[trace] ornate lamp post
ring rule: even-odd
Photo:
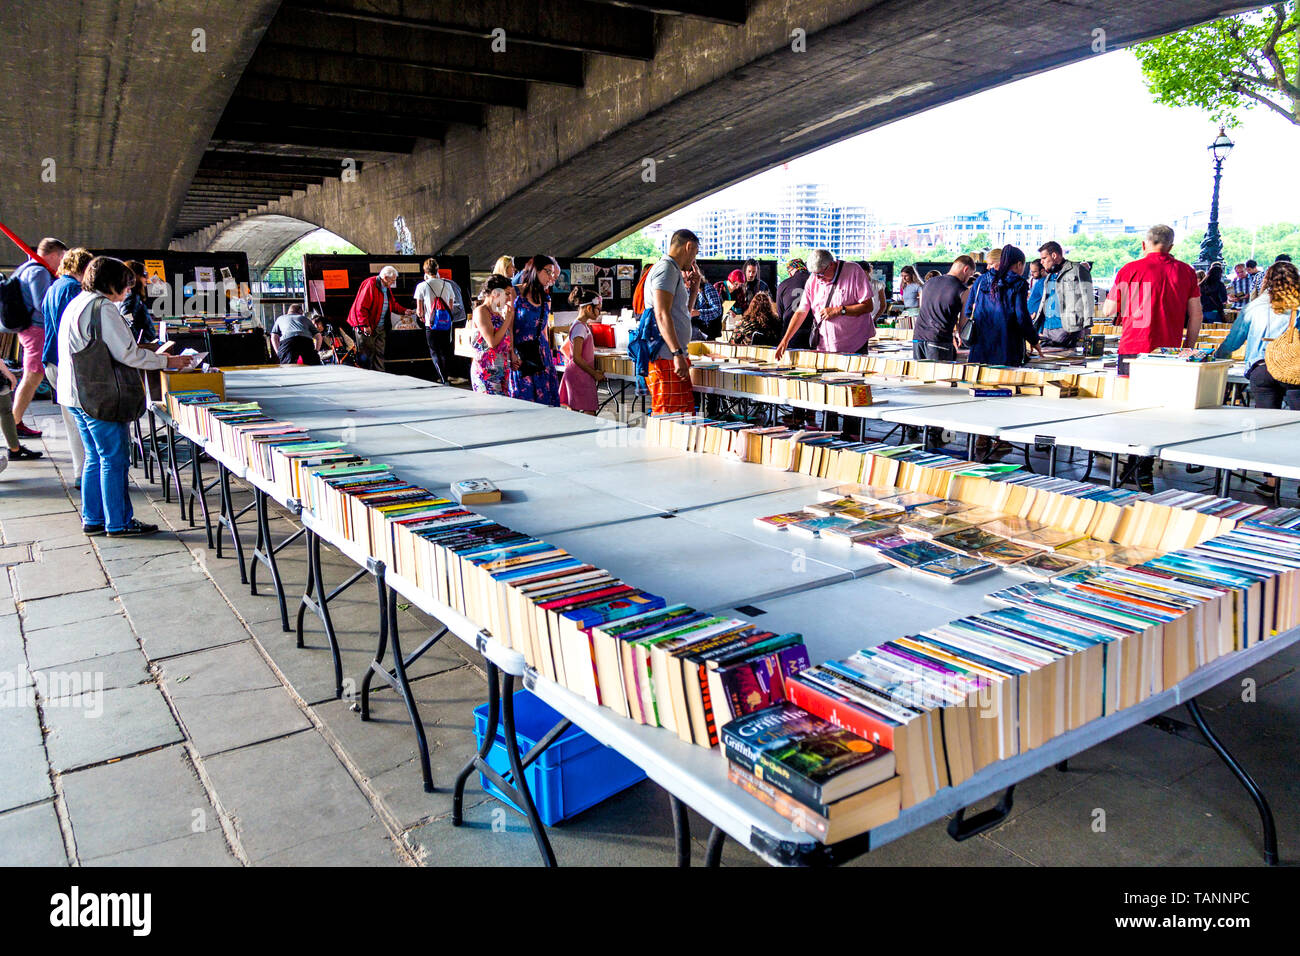
[[[1223,164],[1233,148],[1234,144],[1221,126],[1217,137],[1208,148],[1213,157],[1215,165],[1215,174],[1210,219],[1206,233],[1200,248],[1200,267],[1207,268],[1214,263],[1221,260],[1223,252],[1223,246],[1219,228],[1219,198],[1222,169]]]

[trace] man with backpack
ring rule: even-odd
[[[57,239],[46,237],[36,246],[36,258],[30,258],[17,268],[5,283],[2,297],[4,331],[16,333],[23,349],[23,375],[13,396],[13,411],[18,435],[24,437],[40,437],[41,431],[27,427],[22,419],[44,376],[42,357],[44,346],[44,322],[41,305],[67,249],[66,245]]]
[[[425,278],[417,287],[414,293],[417,315],[425,330],[426,339],[435,371],[443,384],[449,384],[451,365],[454,353],[454,328],[465,324],[466,316],[462,293],[456,283],[440,276],[437,259],[427,258],[422,266]]]

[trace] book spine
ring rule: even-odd
[[[856,705],[844,698],[811,686],[794,676],[784,683],[789,702],[827,721],[893,751],[895,726],[867,709]]]

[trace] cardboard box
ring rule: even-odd
[[[1223,404],[1228,370],[1233,362],[1226,360],[1203,362],[1182,362],[1153,359],[1136,358],[1131,360],[1126,400],[1132,403],[1141,403],[1157,406],[1185,408],[1217,407]]]
[[[150,398],[165,403],[167,394],[174,392],[205,390],[211,391],[225,400],[224,377],[221,371],[203,372],[161,372],[149,373]],[[156,382],[158,387],[157,395],[153,394]]]

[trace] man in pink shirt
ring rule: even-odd
[[[795,312],[775,354],[777,361],[783,357],[791,340],[811,313],[813,317],[813,338],[819,351],[850,353],[864,352],[875,333],[873,314],[875,306],[872,284],[866,271],[855,262],[838,260],[828,250],[819,249],[812,254],[808,262],[810,274],[805,287],[799,311]]]

